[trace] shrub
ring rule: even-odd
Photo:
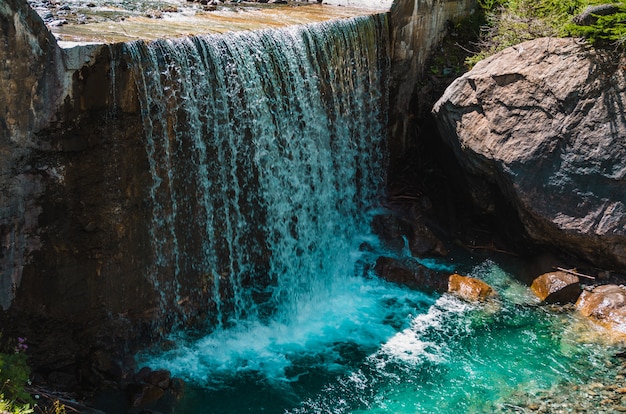
[[[588,26],[580,26],[573,23],[573,18],[581,13],[589,6],[608,3],[601,0],[479,0],[478,2],[485,14],[487,23],[481,30],[481,39],[478,44],[479,52],[469,58],[466,63],[471,67],[480,60],[513,45],[540,37],[552,36],[565,37],[569,36],[586,38],[590,42],[598,46],[611,45],[622,47],[626,42],[626,4],[620,3],[618,13],[606,16],[598,16],[596,23]]]
[[[33,413],[31,406],[32,398],[25,388],[29,382],[30,370],[27,363],[27,357],[24,352],[27,348],[24,339],[20,338],[16,347],[11,351],[4,353],[0,353],[0,413],[23,414]]]

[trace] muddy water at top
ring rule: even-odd
[[[342,0],[338,0],[331,4],[296,3],[282,4],[241,3],[237,4],[222,4],[214,6],[175,0],[135,2],[114,1],[98,1],[86,2],[75,0],[69,0],[52,10],[40,8],[38,11],[62,45],[70,46],[79,43],[110,43],[125,42],[141,39],[147,40],[246,30],[267,29],[386,12],[390,8],[381,0],[373,0],[365,1],[357,7]]]

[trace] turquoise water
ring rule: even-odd
[[[488,413],[516,406],[515,394],[536,392],[563,383],[578,384],[604,375],[605,363],[616,350],[604,344],[586,341],[579,333],[582,322],[567,312],[554,312],[538,305],[530,291],[490,260],[475,265],[469,273],[490,283],[499,293],[499,300],[486,304],[470,304],[447,294],[439,296],[410,290],[372,278],[357,276],[346,278],[326,300],[308,305],[289,323],[244,322],[232,329],[220,330],[198,340],[175,339],[182,345],[171,351],[144,359],[148,365],[168,369],[189,383],[185,397],[171,407],[172,412],[241,413],[246,412],[295,413]]]

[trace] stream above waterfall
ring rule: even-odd
[[[89,2],[74,0],[67,0],[60,6],[51,7],[48,3],[32,0],[31,4],[44,20],[59,42],[65,47],[85,43],[108,43],[127,42],[139,39],[151,40],[214,33],[222,33],[234,31],[267,29],[346,18],[385,12],[389,10],[389,4],[385,5],[380,2],[364,2],[347,6],[307,3],[277,4],[247,3],[223,4],[212,6],[176,0],[156,0],[135,2],[108,0],[96,0]]]

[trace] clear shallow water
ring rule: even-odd
[[[556,313],[539,306],[528,290],[490,260],[476,265],[470,273],[487,281],[499,291],[500,298],[497,302],[479,305],[469,304],[449,295],[435,296],[407,289],[372,278],[346,277],[325,300],[307,304],[290,323],[272,322],[265,324],[253,321],[243,322],[233,328],[216,331],[198,340],[175,339],[181,346],[162,354],[143,357],[144,363],[155,368],[167,368],[190,383],[185,397],[171,408],[172,412],[240,413],[244,412],[291,413],[429,413],[505,412],[516,404],[515,394],[536,392],[563,383],[579,384],[608,374],[605,363],[616,350],[596,342],[586,342],[576,331],[583,323],[567,312]]]

